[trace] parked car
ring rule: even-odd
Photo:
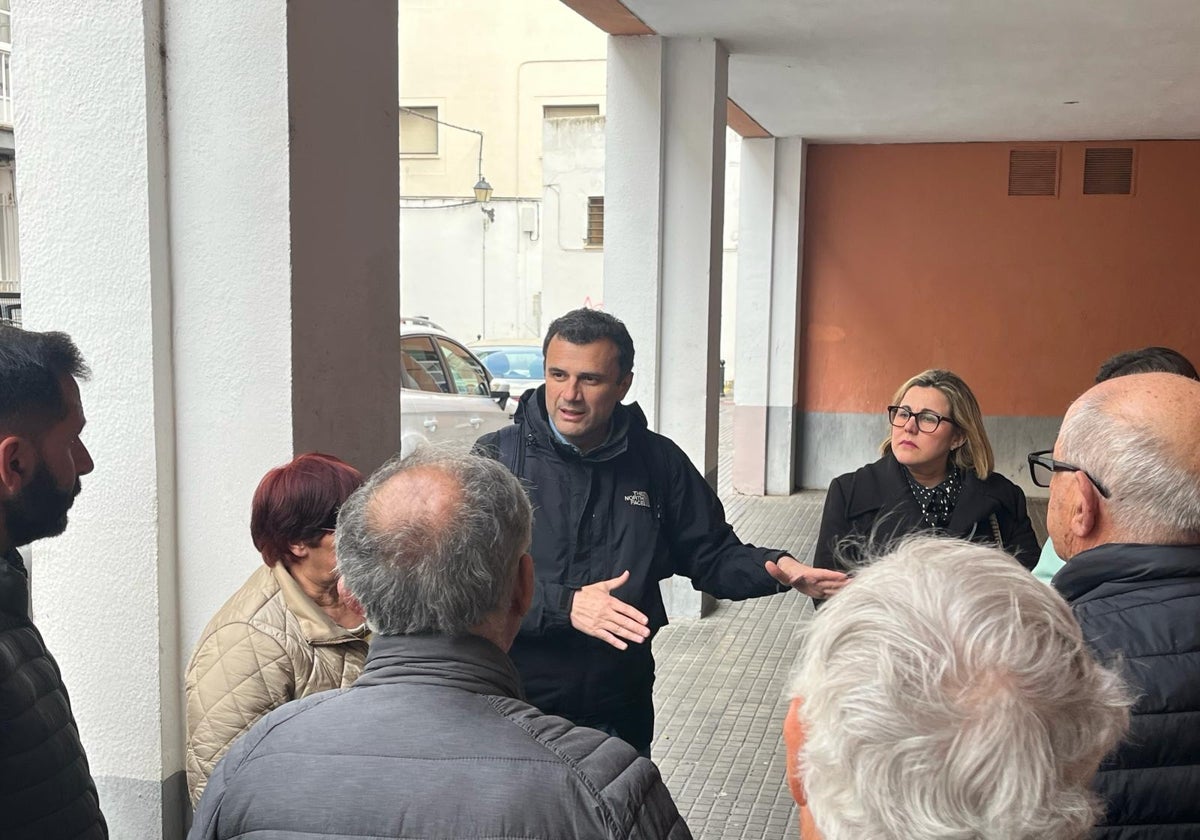
[[[482,359],[492,376],[493,387],[506,385],[511,393],[507,409],[511,415],[520,399],[526,391],[540,387],[544,382],[544,359],[542,343],[539,339],[520,339],[480,341],[470,344],[477,357]]]
[[[480,435],[497,430],[511,422],[511,415],[504,409],[509,400],[509,389],[496,382],[481,360],[427,317],[401,318],[400,336],[403,367],[400,397],[401,415],[401,453],[404,457],[425,442],[452,442],[468,448]]]

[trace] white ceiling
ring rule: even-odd
[[[1200,138],[1200,0],[622,0],[629,9],[662,36],[717,37],[730,52],[729,96],[775,136],[797,135],[823,142],[898,142]]]

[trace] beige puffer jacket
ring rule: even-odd
[[[214,768],[232,744],[265,714],[287,702],[322,691],[350,686],[362,670],[368,646],[366,626],[351,631],[336,624],[308,597],[281,564],[259,568],[223,606],[204,629],[186,673],[187,730],[186,768],[191,802],[195,807]]]

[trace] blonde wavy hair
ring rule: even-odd
[[[964,435],[965,442],[952,451],[950,460],[955,467],[965,470],[972,470],[982,480],[986,480],[994,468],[994,455],[984,427],[981,410],[973,392],[959,376],[950,371],[942,369],[929,369],[910,378],[897,390],[891,404],[899,404],[906,392],[913,387],[935,388],[945,396],[950,406],[949,418]],[[891,430],[881,443],[880,452],[885,455],[891,453]]]

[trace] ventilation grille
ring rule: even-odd
[[[1057,196],[1059,152],[1055,147],[1050,149],[1010,149],[1009,166],[1008,196]]]
[[[585,240],[585,244],[590,247],[602,247],[604,243],[604,196],[594,197],[588,197],[587,214],[587,234]]]
[[[1133,149],[1128,147],[1086,148],[1085,157],[1083,194],[1088,195],[1130,195],[1132,191],[1133,171]]]

